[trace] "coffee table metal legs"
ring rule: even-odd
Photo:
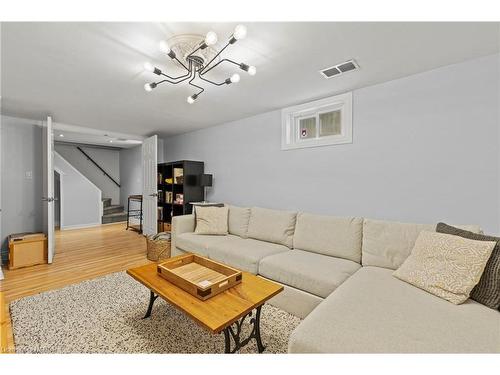
[[[266,349],[261,340],[260,325],[261,306],[256,307],[255,314],[255,318],[253,315],[255,311],[251,311],[240,319],[224,329],[225,345],[225,353],[234,353],[236,352],[245,346],[253,339],[255,339],[257,347],[259,353],[262,353]],[[150,318],[153,306],[155,301],[158,297],[153,291],[150,291],[150,299],[146,314],[142,319]],[[249,336],[243,339],[241,338],[242,328],[247,318],[249,318],[249,323],[253,327],[249,335]]]
[[[153,291],[150,291],[150,299],[148,307],[146,314],[142,319],[145,319],[150,317],[151,315],[153,306],[155,301],[158,297]]]
[[[225,353],[234,353],[248,344],[252,339],[256,339],[257,348],[259,353],[261,353],[266,349],[262,343],[260,332],[260,322],[261,306],[256,307],[255,317],[253,317],[253,311],[250,312],[242,318],[224,329],[225,345]],[[252,326],[252,330],[249,336],[242,340],[240,336],[243,324],[247,318],[250,318],[249,322]]]

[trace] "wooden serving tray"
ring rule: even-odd
[[[242,272],[238,270],[206,258],[193,254],[179,256],[158,264],[157,271],[159,275],[178,287],[198,298],[202,300],[206,300],[236,285],[242,281]]]

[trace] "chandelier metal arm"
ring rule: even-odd
[[[204,88],[194,84],[192,82],[196,77],[196,72],[195,72],[192,78],[188,83],[189,83],[189,85],[193,86],[201,90],[201,91],[196,94],[197,96],[204,92]]]
[[[183,78],[185,78],[185,79],[182,80],[175,83],[179,83],[184,81],[190,77],[192,73],[191,68],[191,61],[189,64],[189,68],[185,67],[183,63],[182,65],[182,62],[179,61],[179,62],[187,71],[187,73],[183,75],[176,77],[172,77],[162,72],[161,75],[173,80],[177,80]],[[184,77],[188,77],[186,78]]]
[[[204,66],[200,72],[201,76],[202,75],[209,71],[207,70],[206,72],[206,70],[215,59],[231,44],[229,43],[227,43],[210,61]],[[218,65],[219,63],[215,64]],[[208,69],[211,70],[212,68]]]
[[[222,83],[217,83],[203,77],[204,76],[199,75],[199,78],[202,80],[210,83],[217,86],[221,86],[227,83],[225,82],[227,81],[220,82]]]
[[[189,71],[191,69],[187,67],[176,57],[173,58],[183,67],[187,70]]]
[[[162,74],[161,75],[166,77],[172,80],[178,80],[182,78],[188,77],[192,74],[191,73],[189,70],[188,73],[177,77],[172,77],[162,72]],[[185,79],[184,80],[176,82],[174,83],[178,83],[184,81]]]
[[[202,73],[203,75],[207,73],[211,70],[218,66],[220,64],[224,62],[228,62],[238,66],[239,68],[241,64],[234,61],[226,58],[221,60],[210,68]]]

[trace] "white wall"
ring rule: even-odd
[[[127,149],[122,149],[120,152],[120,177],[121,185],[120,192],[121,204],[127,210],[127,200],[129,195],[142,195],[142,145]]]
[[[61,229],[67,229],[100,225],[102,216],[101,190],[75,168],[57,152],[54,152],[54,168],[60,175],[61,186],[60,197],[60,202],[61,212],[60,219]]]
[[[43,222],[42,189],[42,131],[36,121],[10,117],[1,116],[2,125],[1,130],[1,196],[2,208],[1,237],[3,259],[6,260],[8,249],[7,238],[8,234],[23,232],[35,232],[42,231]]]
[[[499,55],[494,55],[353,91],[353,144],[284,151],[280,151],[281,122],[280,111],[271,112],[202,130],[168,138],[165,142],[165,160],[189,159],[205,161],[205,172],[214,174],[214,186],[208,196],[210,200],[244,205],[299,210],[343,216],[351,215],[412,222],[435,222],[442,220],[452,223],[478,223],[489,233],[499,233],[499,99]]]
[[[120,200],[120,188],[115,184],[106,176],[77,149],[75,145],[64,144],[56,143],[55,150],[102,191],[103,198],[112,198],[112,204],[119,204]],[[120,184],[120,151],[111,149],[83,146],[79,146],[93,159],[110,175]]]

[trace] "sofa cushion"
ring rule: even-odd
[[[493,241],[478,241],[452,235],[427,231],[422,231],[419,236],[411,253],[405,261],[392,275],[415,286],[455,304],[461,304],[467,300],[473,288],[479,281],[489,258],[497,242]]]
[[[363,227],[362,250],[362,262],[363,266],[375,266],[387,268],[395,270],[404,262],[411,252],[412,249],[420,232],[424,230],[431,231],[435,231],[435,224],[425,224],[403,223],[378,220],[364,219]],[[474,225],[462,225],[456,227],[478,233],[480,228]]]
[[[176,242],[175,246],[180,249],[186,252],[192,252],[204,256],[208,256],[208,251],[209,247],[213,246],[218,243],[222,241],[229,241],[232,239],[240,238],[232,235],[223,236],[213,235],[202,235],[196,234],[192,232],[187,233],[182,233],[176,237]]]
[[[246,207],[239,207],[230,205],[229,208],[229,218],[228,216],[229,233],[239,236],[246,239],[250,215],[250,208]]]
[[[259,268],[259,274],[269,279],[279,282],[324,298],[330,294],[342,283],[350,276],[360,268],[359,264],[352,261],[309,252],[300,250],[293,250],[266,257],[260,261]]]
[[[292,212],[253,207],[252,206],[248,229],[247,236],[251,238],[284,245],[292,249],[293,241],[293,237],[297,212]]]
[[[321,254],[347,259],[359,263],[361,262],[361,249],[363,222],[363,218],[345,218],[330,216],[316,215],[305,213],[298,213],[293,243],[294,248],[305,250]]]
[[[196,223],[195,232],[196,234],[211,235],[228,235],[228,207],[224,206],[220,207],[212,206],[197,206],[195,212],[196,210]]]
[[[450,234],[470,239],[484,241],[495,241],[497,243],[488,261],[478,284],[473,289],[470,295],[471,298],[491,308],[500,310],[500,238],[498,237],[488,236],[464,230],[442,223],[438,223],[436,227],[436,232]]]
[[[391,270],[375,267],[363,267],[352,276],[305,318],[292,334],[289,343],[289,351],[293,353],[308,353],[312,352],[337,353],[440,353],[500,352],[500,312],[493,310],[470,299],[461,305],[455,305],[393,277]]]
[[[285,246],[252,239],[243,239],[236,236],[231,236],[232,240],[214,243],[212,247],[211,244],[208,249],[208,256],[212,259],[221,262],[238,269],[256,274],[257,274],[259,262],[264,257],[286,251],[291,251]]]

